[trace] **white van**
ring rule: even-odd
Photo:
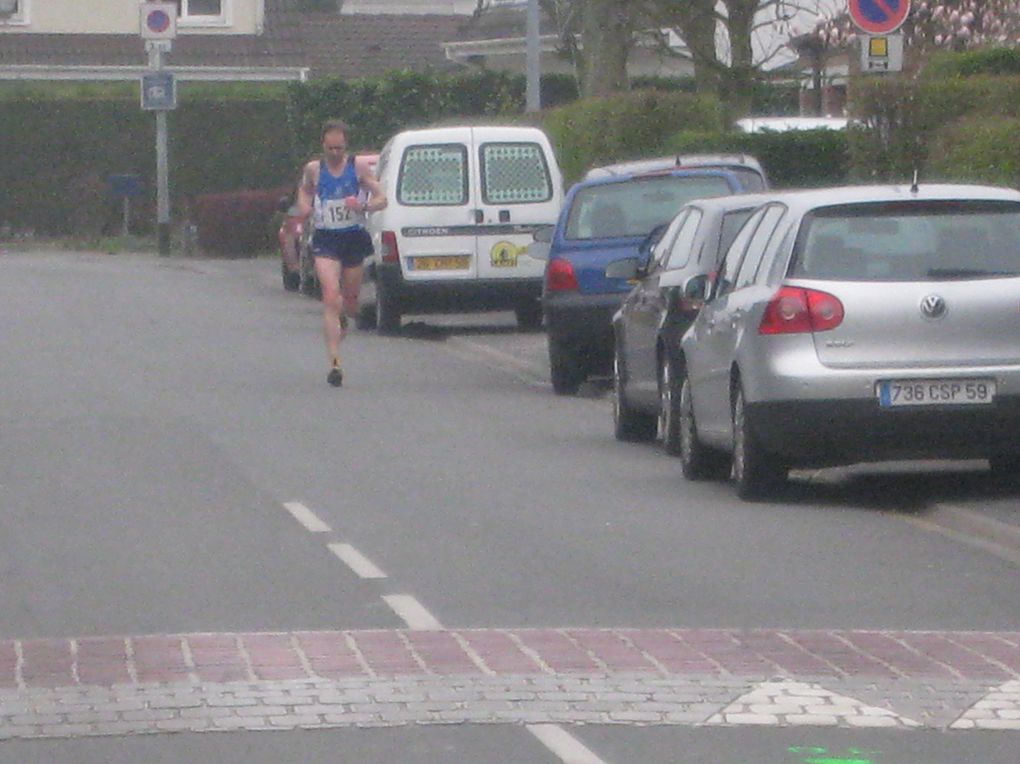
[[[403,315],[410,313],[458,312],[513,309],[522,328],[539,328],[542,318],[540,299],[545,262],[531,257],[525,251],[537,228],[554,225],[563,200],[562,177],[548,138],[539,128],[515,126],[465,126],[410,130],[395,135],[381,150],[377,173],[388,199],[388,207],[369,215],[367,226],[376,252],[367,262],[361,326],[376,325],[380,333],[399,332]]]

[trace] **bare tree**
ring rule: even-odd
[[[628,88],[627,65],[639,35],[648,31],[658,32],[663,54],[689,59],[692,65],[699,91],[719,93],[735,111],[747,110],[753,84],[765,68],[782,55],[791,55],[786,45],[797,24],[808,26],[820,15],[843,3],[839,0],[539,0],[543,13],[555,24],[562,53],[572,61],[581,94],[587,96],[601,95]],[[478,0],[478,12],[492,6],[493,0]]]
[[[560,51],[572,61],[580,92],[585,96],[597,96],[628,88],[627,66],[637,32],[648,20],[649,0],[539,0],[543,13],[555,24],[560,43]]]
[[[656,0],[652,20],[661,25],[671,27],[683,41],[683,47],[673,54],[689,58],[693,64],[698,90],[717,92],[734,112],[746,112],[750,105],[750,95],[755,81],[764,76],[764,72],[782,57],[793,57],[787,43],[801,26],[806,26],[838,4],[840,0]]]

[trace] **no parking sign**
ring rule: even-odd
[[[142,38],[146,40],[173,40],[176,35],[177,7],[176,3],[158,2],[142,2],[140,6],[140,30]]]
[[[873,35],[887,35],[899,28],[907,18],[910,8],[910,0],[848,0],[848,7],[851,18],[856,26],[866,33]]]

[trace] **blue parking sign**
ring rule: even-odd
[[[160,71],[141,75],[141,109],[146,110],[172,110],[176,108],[176,91],[174,75],[169,72]]]

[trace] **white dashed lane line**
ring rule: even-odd
[[[419,631],[436,631],[444,629],[439,621],[430,613],[411,595],[396,594],[392,595],[384,595],[383,599],[390,607],[407,625],[409,629]]]
[[[565,764],[608,764],[562,727],[554,724],[527,724],[528,731],[544,746]],[[405,594],[389,594],[381,597],[400,619],[413,631],[440,631],[445,627],[414,596]],[[328,543],[327,548],[361,579],[383,579],[388,578],[384,572],[350,543]],[[331,533],[332,528],[301,502],[286,502],[283,507],[310,533]]]
[[[385,573],[366,557],[350,544],[342,543],[331,543],[327,545],[331,552],[348,566],[355,574],[364,579],[383,579],[387,577]]]
[[[527,726],[528,731],[565,764],[608,764],[604,761],[563,728],[553,724],[532,724]]]
[[[328,533],[332,531],[331,527],[323,521],[311,510],[303,504],[299,502],[286,502],[283,506],[307,531],[314,533]]]

